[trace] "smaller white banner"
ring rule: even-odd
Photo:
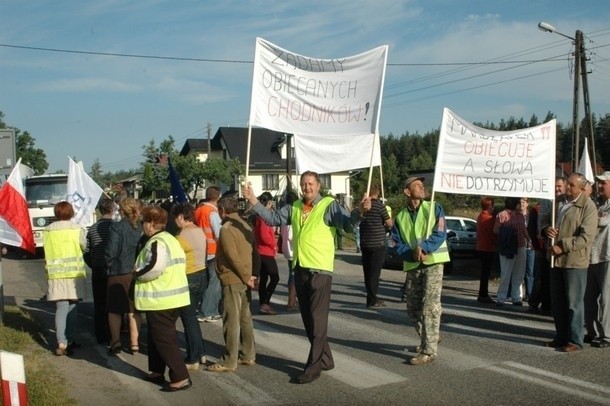
[[[539,126],[512,131],[494,131],[478,127],[462,119],[450,110],[445,107],[441,124],[438,151],[435,172],[434,191],[450,193],[554,199],[556,131],[556,120],[552,120]]]

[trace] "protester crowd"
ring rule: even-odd
[[[421,341],[408,363],[419,366],[436,360],[440,340],[441,296],[444,265],[450,261],[444,210],[439,203],[428,201],[423,177],[409,177],[404,184],[405,206],[393,218],[379,196],[379,187],[374,184],[351,213],[335,198],[322,196],[319,174],[307,171],[300,176],[301,199],[291,193],[281,207],[275,207],[268,192],[257,197],[249,184],[241,192],[251,205],[248,217],[239,212],[238,200],[232,196],[220,196],[220,189],[213,185],[206,190],[206,199],[195,206],[189,203],[146,204],[124,195],[117,202],[105,198],[97,205],[102,218],[87,231],[69,222],[74,213],[68,201],[55,205],[55,216],[60,220],[46,229],[44,246],[49,290],[47,299],[56,303],[56,355],[69,355],[80,346],[76,341],[77,303],[84,298],[85,264],[92,269],[95,339],[106,346],[108,355],[140,352],[142,318],[147,326],[146,343],[149,373],[142,377],[170,392],[188,389],[193,385],[189,373],[208,363],[200,323],[222,321],[225,349],[218,362],[205,368],[212,372],[235,371],[238,365],[255,366],[256,355],[251,308],[253,290],[258,292],[261,315],[277,314],[270,300],[281,277],[275,257],[279,250],[289,261],[289,297],[287,311],[299,310],[311,346],[302,374],[295,378],[298,383],[310,383],[335,366],[327,332],[337,235],[358,229],[367,307],[374,309],[386,306],[377,291],[386,249],[402,258],[406,279],[404,290],[407,310]],[[522,306],[528,302],[530,312],[554,316],[556,335],[544,345],[566,352],[580,351],[586,342],[601,348],[610,347],[610,216],[610,171],[596,177],[598,198],[587,193],[589,182],[579,173],[555,180],[555,202],[543,200],[531,206],[527,198],[506,197],[503,210],[496,210],[494,197],[481,197],[481,212],[477,220],[477,251],[482,265],[477,301],[486,304]],[[495,301],[489,291],[490,273],[497,264],[501,271]],[[185,355],[180,350],[175,327],[179,317],[184,327]],[[128,332],[125,342],[120,333]]]
[[[610,276],[609,272],[610,246],[609,214],[610,210],[610,171],[596,176],[597,196],[592,195],[593,186],[582,174],[574,173],[567,178],[559,177],[555,179],[555,201],[541,200],[534,206],[530,206],[527,198],[505,198],[504,209],[495,213],[493,197],[486,196],[481,199],[481,211],[477,220],[477,252],[481,261],[480,286],[477,301],[494,304],[499,307],[503,306],[510,300],[513,306],[522,306],[527,301],[530,313],[539,313],[553,317],[556,331],[555,337],[544,345],[566,352],[582,351],[585,342],[599,348],[610,347]],[[488,288],[490,272],[496,262],[500,265],[500,282],[495,301],[490,297]]]

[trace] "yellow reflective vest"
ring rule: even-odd
[[[332,272],[334,267],[334,255],[335,251],[334,240],[336,232],[335,228],[327,226],[324,221],[326,209],[333,203],[334,199],[330,197],[324,197],[317,203],[313,207],[305,219],[302,205],[304,203],[300,200],[296,201],[293,205],[291,220],[293,236],[293,261],[304,268],[309,268]]]
[[[176,238],[164,231],[151,237],[139,254],[136,263],[136,268],[141,269],[148,263],[151,245],[156,241],[158,245],[157,250],[166,249],[168,256],[166,265],[159,277],[151,280],[144,280],[136,277],[135,288],[135,308],[142,311],[150,311],[174,309],[186,306],[190,304],[189,288],[186,273],[186,267],[185,254]]]
[[[434,222],[429,221],[430,212],[434,213],[434,209],[431,205],[429,201],[423,201],[420,206],[414,224],[408,209],[403,209],[397,214],[396,221],[401,238],[405,242],[414,250],[417,245],[431,234]],[[431,265],[450,261],[446,240],[436,251],[426,254],[426,260],[422,263],[425,265]],[[409,271],[418,268],[421,262],[407,261],[403,261],[403,271]]]
[[[85,264],[80,243],[80,237],[81,229],[75,228],[73,229],[65,229],[47,230],[43,231],[45,259],[46,263],[46,270],[48,279],[67,279],[86,278]]]

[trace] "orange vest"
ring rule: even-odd
[[[207,256],[215,256],[216,250],[216,241],[211,224],[210,219],[210,214],[215,211],[217,212],[217,207],[209,203],[205,203],[195,210],[195,221],[198,226],[202,228],[206,237],[207,251]]]

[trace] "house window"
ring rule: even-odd
[[[274,190],[278,188],[279,182],[279,174],[266,174],[262,175],[262,184],[263,190]]]
[[[324,189],[332,189],[331,186],[331,178],[330,174],[321,174],[319,175],[321,186]]]

